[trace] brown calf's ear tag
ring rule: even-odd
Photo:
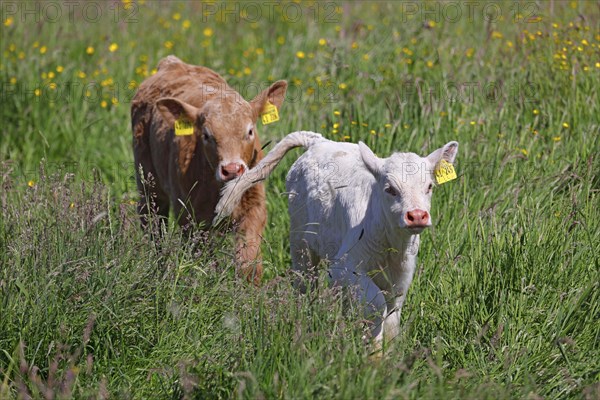
[[[266,125],[275,122],[279,120],[279,116],[277,107],[270,102],[268,100],[261,115],[261,120],[263,125]]]
[[[175,135],[178,136],[186,136],[193,135],[194,130],[193,127],[193,123],[188,120],[183,118],[184,117],[181,117],[175,121]]]
[[[434,172],[437,184],[442,184],[448,182],[457,178],[456,172],[452,164],[447,161],[442,159],[437,165]]]

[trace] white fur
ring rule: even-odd
[[[291,221],[290,242],[294,270],[304,271],[325,259],[330,261],[330,278],[337,284],[354,288],[363,305],[365,315],[373,322],[372,335],[379,341],[385,336],[390,339],[398,334],[401,309],[414,273],[422,228],[412,230],[406,227],[405,213],[417,209],[430,212],[431,193],[427,191],[434,178],[433,171],[442,156],[449,162],[453,162],[459,144],[452,141],[426,158],[410,153],[396,153],[386,159],[377,158],[366,145],[322,141],[312,145],[293,165],[287,176],[287,189],[289,193],[289,212]],[[396,192],[396,197],[385,192],[386,185],[391,185]]]

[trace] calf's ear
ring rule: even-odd
[[[199,114],[199,109],[189,104],[174,98],[162,98],[156,101],[156,106],[163,118],[169,125],[174,126],[175,121],[183,117],[189,121],[195,122]]]
[[[426,157],[433,165],[437,165],[441,160],[444,160],[451,164],[453,163],[455,159],[458,152],[458,142],[452,140],[442,147],[434,151]]]
[[[284,101],[287,88],[287,82],[283,80],[274,82],[269,88],[264,90],[255,97],[250,103],[253,108],[254,112],[257,117],[262,113],[267,101],[268,101],[277,107],[278,111],[280,109]]]
[[[376,156],[368,146],[361,141],[358,144],[361,157],[364,163],[367,168],[374,176],[378,178],[382,174],[384,161]]]

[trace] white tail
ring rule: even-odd
[[[256,184],[266,179],[275,168],[288,151],[294,148],[299,147],[309,148],[314,143],[325,139],[319,134],[307,131],[297,131],[289,134],[285,137],[254,167],[241,176],[225,184],[221,191],[221,196],[215,210],[216,215],[212,224],[216,224],[223,218],[229,216],[240,202],[243,195],[246,191]]]

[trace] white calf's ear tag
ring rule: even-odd
[[[176,120],[174,125],[175,129],[175,135],[178,136],[184,136],[193,135],[193,123],[188,120],[183,118],[184,117],[180,117],[180,118]]]
[[[456,172],[452,164],[447,161],[443,159],[437,164],[434,172],[437,184],[441,185],[442,184],[448,182],[457,178]]]

